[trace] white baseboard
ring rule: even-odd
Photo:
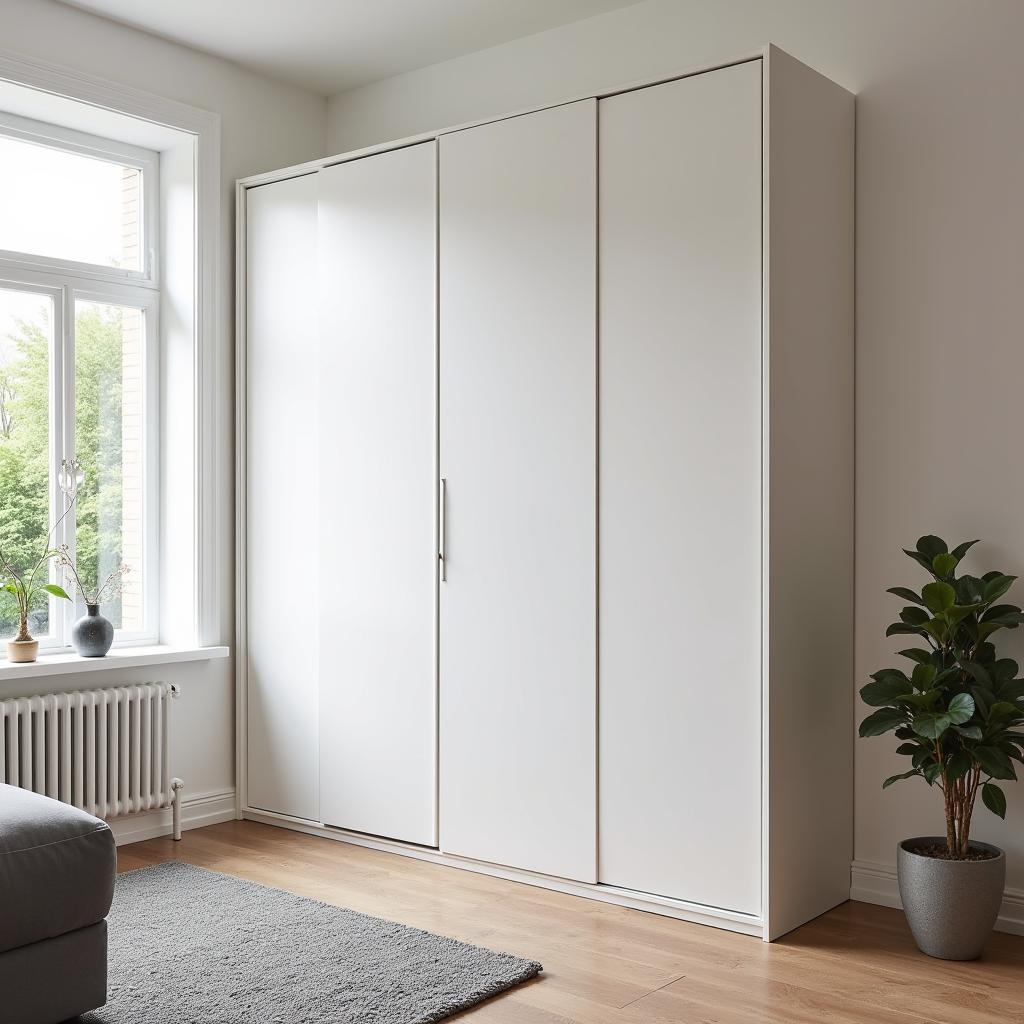
[[[763,920],[758,917],[615,887],[569,880],[456,856],[434,849],[352,832],[253,808],[243,807],[240,814],[244,819],[301,832],[348,844],[505,879],[572,895],[758,937],[763,937]]]
[[[182,802],[182,830],[189,830],[232,820],[236,817],[235,789],[185,796]],[[172,829],[172,813],[169,808],[125,817],[112,819],[109,823],[117,845],[121,846],[157,838],[170,836]]]
[[[851,868],[851,900],[874,904],[902,910],[895,865],[863,861],[854,861]],[[1024,936],[1024,890],[1009,889],[1005,890],[1001,909],[996,925],[996,930]]]

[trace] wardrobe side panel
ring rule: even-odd
[[[767,938],[775,938],[849,898],[853,847],[853,792],[854,370],[854,96],[773,46],[767,62],[768,228],[767,309],[770,395],[768,416],[769,464],[767,706],[768,825]]]

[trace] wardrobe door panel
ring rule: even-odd
[[[436,845],[436,684],[435,617],[437,565],[436,529],[435,214],[435,144],[431,142],[329,167],[319,173],[320,359],[315,371],[321,395],[321,506],[324,526],[319,535],[303,532],[315,557],[325,568],[318,613],[322,615],[320,689],[320,766],[322,818],[328,824],[425,845]]]
[[[446,486],[445,581],[440,584],[440,840],[445,852],[575,879],[596,881],[595,665],[596,349],[596,101],[588,100],[449,134],[440,139],[440,465]]]
[[[600,878],[605,883],[752,914],[761,912],[761,263],[761,62],[755,61],[600,101]]]
[[[317,486],[320,470],[316,375],[318,342],[315,298],[317,210],[315,173],[247,189],[246,193],[246,360],[247,430],[246,448],[247,698],[247,803],[254,808],[319,821],[317,739],[318,614],[314,611],[300,617],[301,643],[289,644],[284,637],[291,624],[281,620],[281,594],[294,568],[281,564],[286,552],[294,549],[296,536],[317,537],[321,531]],[[320,560],[314,558],[303,562],[303,586],[306,593],[317,593]]]

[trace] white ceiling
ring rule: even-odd
[[[383,78],[640,2],[636,0],[172,0],[62,0],[68,4],[237,62],[258,72],[328,95]]]

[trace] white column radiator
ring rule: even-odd
[[[0,781],[63,801],[104,819],[171,807],[173,812],[173,836],[181,839],[181,794],[183,783],[169,774],[169,749],[171,701],[179,691],[174,684],[159,682],[0,700]]]

